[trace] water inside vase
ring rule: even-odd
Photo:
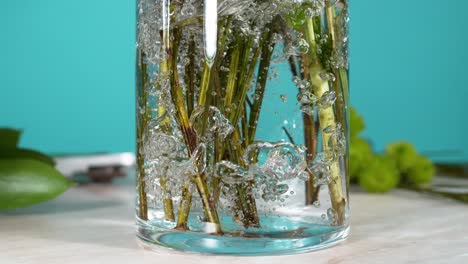
[[[336,241],[340,239],[331,234],[345,234],[348,226],[347,167],[347,48],[347,1],[313,0],[309,1],[197,0],[176,1],[164,0],[140,0],[138,7],[138,90],[137,118],[138,166],[139,176],[137,213],[143,239],[167,246],[184,250],[217,253],[230,253],[228,249],[240,241],[256,241],[250,250],[238,251],[248,254],[262,251],[257,248],[271,240],[276,242],[270,251],[276,251],[318,245],[325,240]],[[229,238],[230,243],[218,252],[210,248],[219,248],[220,243],[209,240],[223,241]],[[291,243],[298,238],[304,245]]]

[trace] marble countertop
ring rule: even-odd
[[[468,205],[446,199],[400,190],[384,195],[373,195],[356,192],[351,194],[351,218],[352,230],[349,240],[331,249],[305,254],[271,257],[241,257],[207,256],[177,253],[161,250],[155,252],[142,249],[138,243],[134,233],[133,204],[134,187],[130,186],[96,185],[73,188],[56,200],[35,206],[14,211],[0,213],[0,264],[38,263],[59,264],[84,263],[209,263],[240,263],[244,264],[255,263],[281,264],[304,263],[373,263],[468,263]]]

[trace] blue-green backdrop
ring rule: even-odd
[[[22,146],[37,148],[49,153],[77,152],[134,151],[134,70],[135,0],[22,0],[1,0],[0,8],[0,125],[25,129]],[[376,149],[382,149],[386,143],[396,140],[409,140],[435,160],[468,161],[468,129],[465,105],[468,95],[466,64],[468,57],[467,17],[468,1],[462,0],[433,1],[421,0],[364,1],[351,0],[351,68],[352,102],[366,118],[368,125],[366,135],[374,142]]]

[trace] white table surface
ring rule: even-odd
[[[306,254],[272,257],[240,257],[208,256],[174,253],[163,250],[155,252],[142,249],[138,244],[134,232],[133,207],[133,195],[134,190],[132,186],[91,185],[72,189],[56,200],[28,208],[0,214],[0,264],[43,263],[49,264],[90,263],[171,263],[175,264],[194,263],[243,263],[293,264],[298,263],[373,263],[468,263],[468,206],[455,201],[399,190],[386,195],[372,195],[361,193],[353,193],[351,197],[351,213],[352,233],[348,241],[330,249]]]

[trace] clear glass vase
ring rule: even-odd
[[[137,101],[137,234],[146,244],[190,252],[241,255],[269,255],[302,252],[328,247],[346,239],[349,230],[348,169],[348,0],[138,0]]]

